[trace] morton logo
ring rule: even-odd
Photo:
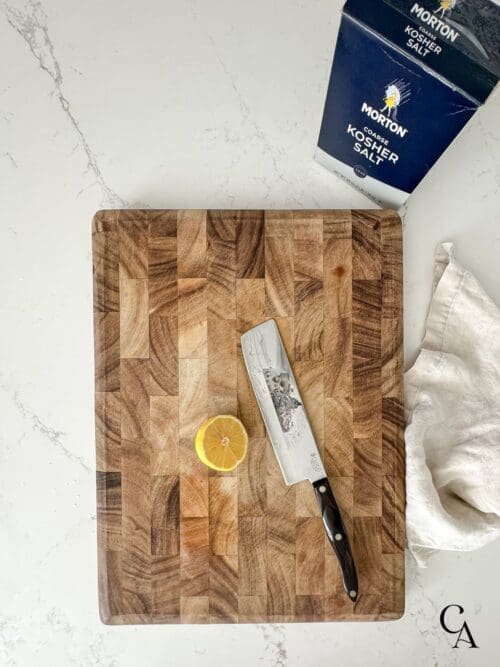
[[[452,28],[449,24],[451,20],[447,21],[443,20],[446,14],[454,9],[458,0],[438,0],[438,7],[432,12],[421,5],[417,2],[414,3],[410,11],[433,30],[444,38],[448,39],[452,42],[456,41],[460,34],[459,30]],[[440,19],[437,15],[435,14],[440,14]]]
[[[445,13],[451,11],[456,5],[456,0],[439,0],[439,4],[438,8],[433,12],[436,13],[440,13],[442,18],[443,16],[444,18]]]
[[[386,128],[391,132],[402,138],[408,133],[408,129],[404,127],[397,122],[397,112],[399,107],[408,101],[410,94],[409,84],[405,83],[401,78],[388,84],[385,89],[383,100],[384,106],[379,110],[365,102],[362,103],[361,111],[367,115],[378,124]]]

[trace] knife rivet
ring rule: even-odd
[[[325,493],[326,491],[326,487],[323,485],[322,484],[319,488],[320,493]]]
[[[357,591],[353,590],[352,589],[349,593],[349,594],[351,598],[355,598],[357,595]]]
[[[336,533],[335,535],[335,539],[338,541],[342,540],[342,536],[343,537],[341,533]]]

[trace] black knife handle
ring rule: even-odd
[[[351,600],[356,601],[358,594],[358,582],[356,570],[349,542],[348,536],[343,523],[339,509],[327,477],[313,483],[314,490],[319,507],[326,533],[337,557],[342,573],[344,589]]]

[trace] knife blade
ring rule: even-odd
[[[246,332],[241,337],[241,344],[244,361],[269,437],[287,486],[307,479],[312,483],[327,536],[337,557],[341,569],[344,588],[350,599],[356,601],[358,594],[358,584],[356,570],[347,534],[316,443],[298,387],[275,321],[270,319]]]

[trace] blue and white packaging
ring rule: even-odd
[[[492,91],[500,76],[500,7],[492,0],[347,0],[344,6],[315,158],[324,166],[335,172],[382,205],[398,209]]]

